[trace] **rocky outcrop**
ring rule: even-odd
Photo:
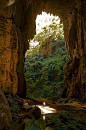
[[[1,67],[0,65],[1,74],[0,78],[1,82],[1,87],[5,93],[17,93],[18,79],[16,71],[17,67],[18,57],[18,37],[16,32],[16,28],[15,24],[13,24],[11,19],[8,19],[2,18],[1,17],[0,22],[2,26],[1,31],[2,29],[2,34],[3,34],[1,38],[2,38],[1,41],[0,51],[1,57],[1,65],[0,63]]]
[[[7,101],[5,96],[1,90],[0,88],[0,130],[11,130],[11,126],[10,126],[12,119],[10,109]]]
[[[0,59],[1,57],[0,64],[0,71],[1,69],[0,78],[0,86],[2,90],[6,93],[14,94],[18,93],[20,95],[25,96],[25,82],[23,72],[24,56],[25,48],[22,39],[22,35],[21,31],[19,27],[21,23],[21,17],[19,18],[17,22],[16,21],[16,15],[14,19],[14,16],[15,14],[19,12],[19,11],[16,12],[17,5],[14,5],[14,4],[8,7],[7,5],[4,5],[0,9]],[[21,2],[20,5],[19,9],[21,9]],[[1,3],[3,3],[5,4],[6,1],[5,1]],[[20,13],[21,15],[21,12]]]
[[[85,31],[86,25],[86,18],[85,11],[86,1],[81,1],[79,2],[77,1],[75,10],[72,11],[69,17],[71,19],[64,20],[65,25],[66,25],[64,29],[65,33],[66,46],[69,56],[69,60],[64,67],[64,71],[65,77],[64,76],[65,82],[65,86],[67,89],[67,96],[70,97],[78,97],[82,99],[80,100],[84,100],[86,97],[86,75],[85,77],[86,71],[86,40],[86,34],[85,36],[86,30]],[[67,27],[68,25],[68,29]]]
[[[86,55],[84,56],[83,56],[80,58],[76,58],[72,60],[70,60],[65,64],[64,68],[65,78],[64,76],[65,85],[66,89],[67,87],[67,94],[66,96],[70,98],[70,97],[79,98],[83,101],[86,97],[86,75],[85,77],[86,71],[86,67],[85,69],[86,65]]]
[[[22,98],[21,98],[17,95],[6,94],[6,98],[10,106],[14,106],[12,105],[16,106],[15,105],[21,109],[21,107],[22,107],[24,102]]]

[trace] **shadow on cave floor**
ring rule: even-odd
[[[68,123],[73,121],[73,123],[76,122],[78,123],[83,122],[83,120],[86,120],[86,106],[85,102],[82,106],[80,102],[78,103],[74,101],[74,98],[72,103],[68,103],[68,99],[62,99],[62,98],[55,101],[49,100],[41,100],[43,99],[37,100],[33,100],[20,98],[20,97],[16,95],[12,95],[8,94],[6,97],[9,103],[12,115],[12,122],[11,127],[12,125],[12,130],[28,130],[29,128],[35,130],[52,130],[58,121],[59,121],[59,124],[57,125],[61,125],[62,122],[63,124],[65,120],[67,124]],[[85,121],[83,124],[83,128],[84,127],[86,126]],[[48,112],[44,110],[49,110],[49,112]],[[67,103],[64,103],[64,101],[67,102]],[[59,127],[58,130],[60,130]],[[67,127],[66,125],[65,127]],[[85,130],[86,128],[85,129],[82,130]],[[62,130],[64,130],[63,128]]]
[[[47,109],[47,107],[53,110],[53,112],[48,112],[50,113],[43,112],[43,110],[41,109],[41,113],[40,115],[40,110],[38,109],[37,110],[33,112],[33,109],[31,112],[31,109],[25,110],[24,109],[19,112],[20,113],[14,114],[13,119],[12,130],[29,130],[27,129],[33,130],[31,129],[38,130],[53,130],[54,127],[52,123],[52,119],[55,118],[56,118],[57,121],[57,117],[59,113],[60,113],[62,117],[58,117],[63,119],[61,120],[64,120],[64,118],[68,120],[86,120],[86,104],[81,105],[81,104],[65,103],[56,103],[52,101],[48,100],[36,100],[36,102],[33,101],[29,99],[23,99],[24,102],[22,103],[27,104],[27,102],[30,106],[34,106],[38,108],[40,106],[42,107],[40,108],[42,108],[46,107]],[[72,115],[73,119],[67,116]],[[37,101],[37,105],[36,103]],[[59,128],[58,130],[60,130]],[[62,130],[64,130],[63,128]]]

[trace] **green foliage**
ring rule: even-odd
[[[63,50],[62,48],[64,48],[64,45],[63,45],[61,49],[60,47],[56,48],[55,54],[54,52],[51,57],[48,57],[44,59],[43,55],[38,53],[34,53],[31,55],[27,55],[25,59],[25,67],[24,65],[25,76],[27,87],[27,97],[34,98],[42,98],[51,99],[55,97],[60,97],[60,95],[58,89],[59,86],[63,86],[64,84],[63,79],[64,75],[63,70],[63,65],[64,65],[66,61],[68,56],[67,53],[66,51],[65,53],[65,49]],[[56,87],[56,92],[55,90]]]
[[[73,101],[73,104],[79,104],[79,102],[77,101]]]
[[[20,110],[19,107],[18,107],[14,105],[12,106],[10,106],[11,112],[12,114],[19,113]]]
[[[52,19],[52,23],[49,25],[43,28],[43,32],[40,32],[37,36],[36,34],[33,40],[36,42],[39,42],[41,46],[42,45],[46,45],[47,41],[48,42],[54,41],[54,42],[58,40],[59,40],[61,44],[61,41],[64,42],[64,38],[63,40],[64,35],[63,28],[63,24],[58,24],[56,20],[57,19]]]
[[[51,42],[50,45],[51,47],[55,47],[56,45],[56,43]]]
[[[39,119],[37,120],[30,120],[25,123],[25,130],[44,130],[45,128],[45,121],[41,120],[43,119]]]
[[[22,123],[23,119],[22,121],[21,118],[16,118],[16,120],[12,120],[11,125],[12,130],[15,130],[17,125],[21,123]]]
[[[28,71],[27,70],[25,74],[24,72],[25,79],[29,79],[30,77],[30,72]]]
[[[64,39],[60,37],[57,41],[58,43],[63,44],[64,43]]]
[[[67,99],[58,99],[58,103],[68,103],[70,101]]]
[[[57,98],[61,96],[59,92],[59,87],[64,85],[63,76],[64,78],[63,67],[65,63],[68,59],[68,55],[66,50],[65,48],[65,44],[64,40],[63,35],[64,34],[62,30],[63,30],[63,24],[61,24],[57,23],[56,19],[53,18],[51,24],[43,28],[43,31],[36,35],[35,36],[33,40],[33,41],[38,42],[39,42],[39,45],[35,46],[36,47],[31,47],[29,51],[27,51],[25,58],[24,71],[27,87],[27,97],[36,98],[44,98],[48,99]],[[49,50],[49,52],[48,53],[46,48],[48,48]],[[50,46],[50,49],[49,48],[48,46]]]
[[[51,85],[47,85],[47,87],[45,84],[43,92],[41,96],[46,98],[47,99],[60,98],[61,95],[60,94],[58,90],[58,87],[56,82],[52,82]]]
[[[50,116],[51,123],[52,125],[51,126],[53,130],[85,130],[86,128],[86,121],[79,119],[73,118],[73,117],[70,113],[64,112],[60,112],[60,113],[53,115]]]
[[[56,57],[56,55],[52,58],[53,57],[49,57],[45,59],[44,59],[41,54],[37,54],[35,53],[31,56],[27,56],[30,57],[26,59],[25,66],[25,75],[27,87],[27,97],[35,98],[39,97],[37,98],[42,98],[51,99],[55,97],[60,97],[60,95],[58,89],[59,86],[63,86],[64,85],[63,78],[64,77],[63,70],[63,66],[65,63],[63,56],[65,55],[62,56],[61,53],[58,53]]]

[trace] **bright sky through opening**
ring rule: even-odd
[[[58,16],[54,16],[54,15],[49,13],[47,14],[46,12],[42,12],[42,14],[38,15],[37,16],[36,21],[35,19],[36,25],[36,35],[44,30],[42,28],[46,26],[47,24],[47,26],[51,24],[52,22],[53,17],[54,18],[57,19],[57,25],[60,21],[60,18]],[[33,47],[34,46],[38,45],[38,42],[33,42],[33,41],[32,39],[30,43]]]
[[[52,19],[55,17],[57,19],[59,19],[59,17],[57,16],[53,16],[53,14],[50,15],[50,13],[47,14],[46,12],[42,12],[42,14],[38,15],[37,14],[36,23],[36,34],[40,33],[40,32],[44,30],[42,28],[47,25],[50,25],[52,23]],[[59,21],[58,20],[58,22],[59,22]]]

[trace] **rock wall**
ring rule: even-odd
[[[64,78],[65,84],[66,89],[67,87],[67,97],[74,97],[82,99],[82,100],[86,98],[86,75],[85,77],[86,71],[86,40],[86,28],[86,13],[85,15],[86,9],[85,10],[86,5],[86,1],[77,1],[76,3],[76,7],[71,13],[68,20],[64,20],[65,25],[66,25],[64,29],[65,33],[66,46],[69,56],[69,61],[65,64],[64,68],[64,72],[65,76]]]
[[[8,7],[7,4],[5,6],[5,2],[6,2],[5,0],[3,5],[0,9],[0,71],[0,86],[2,90],[6,93],[16,94],[17,93],[22,96],[25,95],[25,86],[23,72],[24,55],[25,49],[22,40],[22,34],[20,28],[17,26],[19,23],[20,18],[18,21],[18,23],[16,23],[16,20],[14,18],[16,11],[16,5],[13,5]],[[20,79],[23,78],[23,80]],[[21,90],[20,88],[21,86]]]
[[[37,14],[40,14],[42,10],[43,11],[49,12],[59,16],[63,22],[64,24],[64,30],[66,46],[69,55],[69,59],[68,63],[64,66],[64,72],[65,76],[64,78],[65,82],[65,86],[67,89],[67,96],[70,97],[80,97],[84,98],[86,97],[85,74],[86,69],[85,60],[86,55],[85,52],[86,48],[86,44],[85,42],[86,37],[85,33],[86,33],[85,28],[86,24],[86,8],[85,10],[86,5],[86,1],[84,0],[72,0],[74,1],[68,0],[21,0],[10,0],[11,1],[9,4],[9,0],[5,0],[1,0],[0,7],[0,71],[0,86],[5,93],[8,93],[17,94],[21,96],[25,96],[25,88],[26,90],[24,76],[23,74],[24,58],[25,53],[28,48],[28,39],[32,39],[34,37],[35,31],[35,21]],[[77,90],[77,94],[75,93]]]
[[[0,130],[11,130],[11,126],[10,126],[12,119],[11,113],[9,107],[8,103],[5,96],[1,90],[0,88]]]
[[[16,32],[16,28],[15,24],[12,24],[12,20],[10,19],[1,18],[0,20],[1,26],[2,24],[1,31],[1,42],[0,51],[1,61],[0,66],[1,74],[0,78],[1,82],[1,87],[6,94],[7,92],[15,94],[17,92],[18,80],[16,71],[17,67],[18,55],[18,37]]]

